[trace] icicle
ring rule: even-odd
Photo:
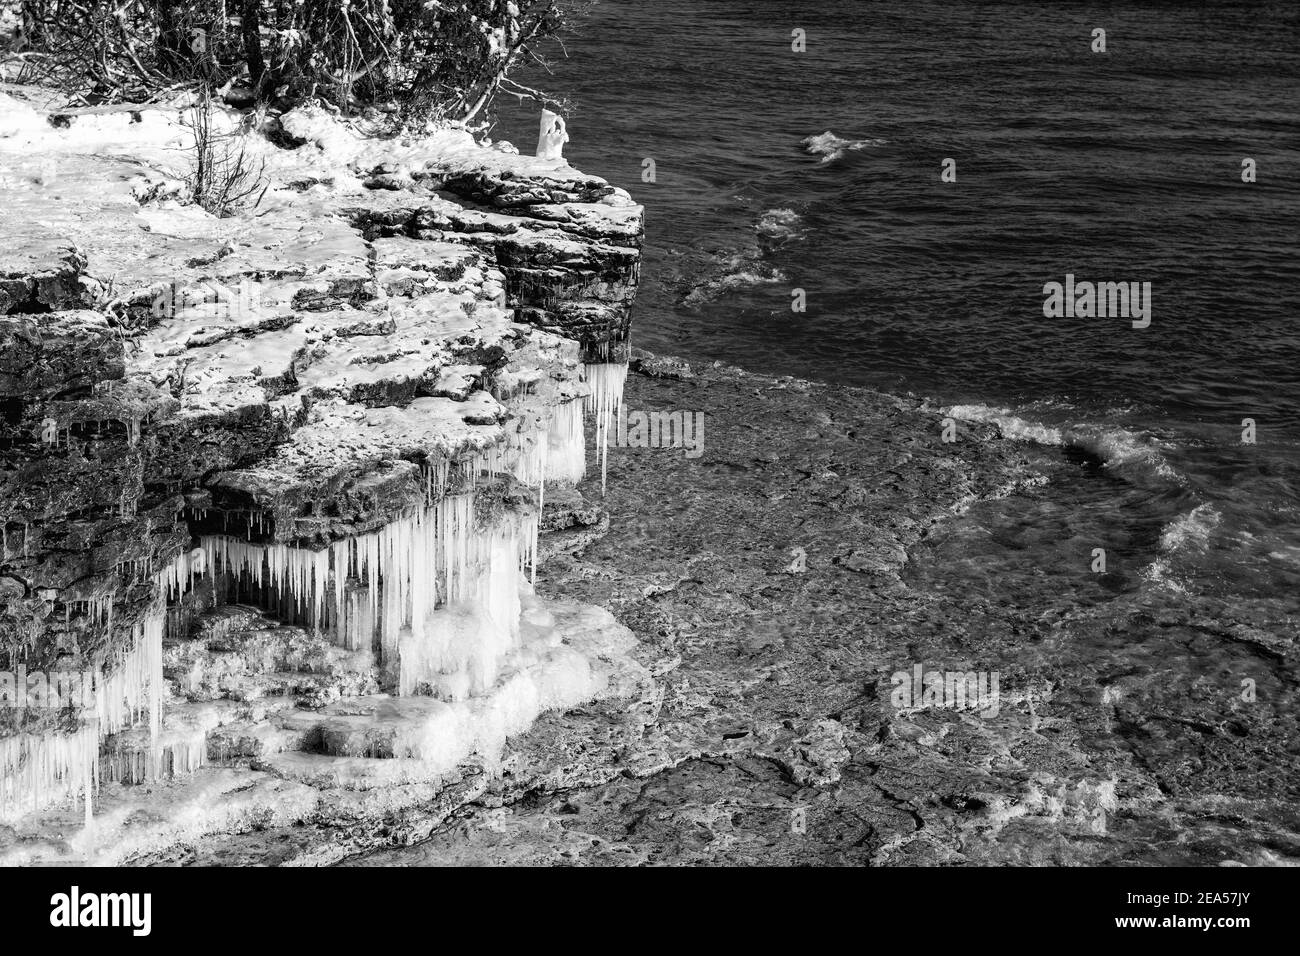
[[[200,730],[189,738],[172,743],[168,748],[171,755],[171,772],[172,776],[192,774],[206,763],[207,745],[207,730]]]
[[[438,608],[426,607],[423,619],[415,618],[402,636],[399,692],[406,696],[427,687],[443,699],[458,700],[483,692],[497,681],[506,658],[519,642],[521,569],[529,562],[536,530],[536,516],[506,515],[491,528],[476,529],[470,501],[453,498],[445,500],[439,518],[443,548],[446,603]]]
[[[335,643],[355,649],[378,642],[381,662],[396,672],[399,689],[408,694],[433,671],[464,673],[473,688],[495,679],[496,668],[517,635],[517,592],[523,581],[521,569],[535,562],[537,531],[537,515],[506,514],[490,529],[478,529],[472,493],[441,498],[435,505],[416,510],[376,530],[316,551],[279,544],[256,544],[218,536],[203,537],[201,545],[211,568],[220,563],[229,573],[248,576],[260,589],[265,584],[275,600],[285,600],[305,619],[319,625],[331,619]],[[480,614],[473,639],[449,636],[444,608],[455,605],[460,613]],[[348,588],[348,578],[366,585]]]
[[[538,497],[536,519],[531,522],[531,538],[528,548],[527,563],[530,570],[530,584],[535,585],[536,581],[536,557],[538,553],[538,541],[541,519],[544,514],[545,494],[545,481],[538,481]]]
[[[498,445],[493,445],[481,451],[470,460],[460,462],[458,468],[472,490],[480,475],[495,476],[503,471],[502,450]],[[519,432],[511,436],[507,453],[508,457],[513,458],[518,455]]]
[[[450,479],[450,463],[448,459],[444,458],[438,460],[436,466],[437,488],[437,497],[444,496],[447,492],[448,486]],[[435,496],[431,494],[427,502],[431,503]]]
[[[113,734],[132,725],[147,715],[152,738],[156,741],[161,722],[162,693],[164,686],[162,670],[162,644],[166,610],[165,601],[156,601],[141,624],[132,629],[132,646],[119,657],[106,675],[101,672],[97,677],[96,715],[101,735]]]
[[[80,793],[86,801],[86,817],[88,822],[92,811],[91,797],[98,756],[99,738],[93,725],[86,724],[73,733],[20,734],[0,739],[0,821],[9,820]]]
[[[602,496],[605,492],[607,479],[607,458],[610,430],[621,408],[628,367],[627,363],[587,363],[585,367],[585,376],[592,393],[586,398],[586,410],[594,416],[596,427],[596,441],[601,464]]]
[[[572,401],[559,406],[554,409],[548,423],[547,436],[548,447],[544,472],[546,480],[565,483],[578,483],[585,475],[586,465],[582,402]]]
[[[167,775],[176,776],[193,773],[206,762],[207,730],[201,726],[188,726],[168,731],[156,746],[151,742],[146,750],[133,745],[134,740],[129,739],[106,757],[101,759],[101,779],[126,784],[138,784]]]
[[[507,445],[507,456],[512,463],[508,469],[518,480],[527,485],[538,485],[544,480],[546,455],[548,448],[548,436],[539,419],[528,413],[516,418],[514,430],[509,433]]]
[[[166,624],[167,594],[179,594],[197,570],[191,553],[182,554],[154,576],[155,596],[142,621],[132,627],[129,645],[112,660],[100,663],[88,676],[93,705],[81,726],[73,733],[20,734],[0,739],[0,819],[29,812],[80,793],[84,800],[87,825],[93,813],[92,796],[100,781],[99,746],[101,738],[124,730],[141,720],[147,720],[150,744],[142,771],[153,777],[158,775],[162,753],[160,741],[164,684],[162,661],[162,641]],[[114,606],[112,594],[95,596],[78,605],[96,627],[103,623],[112,635]],[[185,767],[195,766],[195,756],[188,752],[180,762]]]

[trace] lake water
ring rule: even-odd
[[[1193,606],[1294,639],[1300,568],[1300,5],[1157,2],[1098,4],[831,0],[802,6],[766,0],[603,0],[547,76],[532,69],[521,79],[573,100],[568,159],[625,187],[648,208],[645,259],[632,342],[651,350],[925,397],[943,417],[997,420],[1052,479],[1039,490],[977,507],[912,557],[911,584],[1056,615],[1109,608],[1117,620],[1138,606]],[[1044,284],[1079,281],[1150,283],[1149,326],[1137,329],[1131,317],[1044,317]],[[536,107],[502,103],[496,135],[531,151],[536,138]],[[1183,667],[1216,667],[1214,649]],[[955,160],[956,182],[941,180],[943,160]],[[794,29],[806,31],[806,51],[791,50]],[[1255,161],[1256,182],[1242,182],[1244,159]],[[1106,53],[1092,51],[1096,28],[1105,29]],[[807,311],[791,311],[795,290],[803,290]],[[1106,550],[1106,571],[1092,569],[1097,548]]]

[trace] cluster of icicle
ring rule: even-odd
[[[565,484],[576,484],[585,476],[586,464],[582,402],[572,401],[559,406],[555,409],[547,431],[545,461],[541,472],[547,481]]]
[[[222,535],[204,536],[199,543],[207,565],[240,577],[297,621],[332,635],[335,644],[354,650],[378,648],[381,664],[396,674],[399,694],[430,693],[447,700],[461,700],[491,688],[518,641],[523,570],[535,570],[539,516],[546,482],[576,483],[586,471],[582,403],[575,401],[552,407],[536,421],[524,420],[504,449],[487,449],[466,471],[467,476],[504,471],[538,489],[538,507],[535,513],[503,513],[487,528],[477,527],[473,491],[433,499],[448,483],[448,467],[427,474],[429,503],[372,532],[357,535],[318,550],[277,543],[254,543]]]
[[[585,377],[590,389],[586,402],[587,412],[593,416],[596,430],[596,443],[600,460],[602,496],[606,491],[608,447],[610,435],[622,406],[623,396],[628,370],[627,363],[587,363],[585,367]]]
[[[98,775],[97,765],[100,735],[93,723],[85,723],[73,733],[20,734],[0,739],[0,821],[8,820],[78,793],[84,794],[87,822],[91,816],[93,784]]]
[[[193,773],[206,764],[207,748],[207,732],[201,728],[188,728],[178,732],[166,732],[162,738],[153,738],[154,743],[149,751],[127,748],[100,755],[99,781],[127,784],[141,784],[150,780],[185,776]]]
[[[538,487],[537,513],[503,515],[489,529],[476,528],[473,493],[446,496],[384,526],[317,551],[280,544],[257,544],[227,536],[205,536],[196,550],[182,554],[154,577],[159,597],[143,623],[134,627],[130,650],[94,670],[95,712],[75,733],[20,734],[0,739],[0,821],[82,792],[88,822],[101,777],[100,740],[147,718],[151,752],[118,755],[107,779],[139,779],[157,776],[161,767],[162,644],[167,600],[192,586],[194,577],[218,566],[276,594],[302,620],[333,633],[336,643],[354,650],[379,645],[381,660],[396,666],[400,694],[427,692],[454,702],[480,693],[494,685],[518,642],[523,568],[535,568],[539,516],[546,482],[575,483],[586,474],[583,411],[594,417],[604,493],[609,435],[621,405],[627,364],[599,363],[585,366],[591,393],[583,403],[570,402],[551,408],[542,429],[522,426],[503,463],[499,449],[485,451],[470,472],[508,470],[522,482]],[[202,744],[172,748],[172,773],[191,772],[203,762]],[[428,476],[431,503],[435,484],[446,489],[446,466]],[[94,616],[106,615],[111,631],[112,604],[94,608]]]
[[[397,671],[400,693],[411,694],[422,684],[453,700],[480,692],[495,683],[499,668],[517,641],[522,571],[535,563],[537,514],[507,513],[483,530],[476,523],[473,492],[447,496],[409,513],[372,532],[341,540],[319,551],[282,544],[252,543],[224,536],[204,536],[200,543],[209,567],[221,567],[286,606],[296,620],[333,635],[334,643],[355,650],[378,646],[381,663]]]
[[[201,568],[195,564],[202,556],[183,553],[155,576],[156,598],[141,623],[133,626],[129,648],[114,658],[101,662],[82,678],[91,682],[94,698],[93,711],[80,715],[82,722],[72,734],[54,731],[38,734],[23,733],[0,739],[0,820],[10,819],[81,793],[87,822],[92,818],[94,795],[101,783],[100,744],[103,738],[147,721],[150,735],[150,752],[134,759],[147,761],[148,776],[157,776],[161,762],[160,737],[163,693],[162,644],[166,618],[166,596],[184,588]],[[111,604],[104,610],[95,612],[95,618],[106,617],[110,633],[112,627]],[[183,761],[193,765],[193,755]]]
[[[544,511],[546,483],[571,485],[583,480],[586,468],[585,439],[583,428],[583,403],[575,400],[555,406],[537,417],[545,424],[540,428],[533,420],[533,413],[522,407],[515,429],[507,435],[507,458],[511,463],[510,472],[521,482],[537,489],[537,515]],[[537,548],[537,525],[534,525],[533,551]],[[535,583],[535,563],[530,577]]]

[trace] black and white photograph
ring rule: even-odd
[[[114,886],[199,887],[205,870],[315,868],[357,904],[395,868],[589,869],[764,868],[1003,872],[1045,892],[1070,872],[1109,869],[1106,895],[1075,912],[1118,938],[1173,927],[1229,947],[1251,938],[1253,873],[1300,864],[1300,5],[1283,0],[7,0],[0,2],[0,840],[1,880],[44,888],[30,923],[149,936],[147,909]]]

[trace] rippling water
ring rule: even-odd
[[[804,6],[766,0],[603,0],[550,75],[529,79],[576,102],[566,154],[576,165],[626,186],[648,209],[646,256],[633,344],[690,357],[722,359],[751,368],[915,393],[964,416],[998,421],[1005,432],[1048,442],[1036,450],[1054,481],[1040,498],[983,505],[914,571],[936,587],[984,588],[1006,600],[1054,593],[1076,603],[1133,593],[1221,594],[1295,612],[1300,570],[1300,11],[1295,2],[1078,4],[831,0]],[[1044,318],[1043,285],[1068,273],[1087,280],[1151,282],[1151,327],[1137,330],[1123,318]],[[505,106],[495,134],[532,148],[536,113]],[[1091,547],[1110,547],[1111,571],[1087,577]],[[1107,54],[1089,50],[1095,27],[1107,30]],[[807,52],[792,53],[790,30],[807,30]],[[940,182],[941,161],[956,159],[957,183]],[[1258,183],[1240,181],[1245,157],[1258,163]],[[1245,417],[1256,421],[1257,444],[1240,441]],[[793,288],[806,290],[807,312],[791,312]],[[641,181],[646,159],[655,161],[656,182]]]

